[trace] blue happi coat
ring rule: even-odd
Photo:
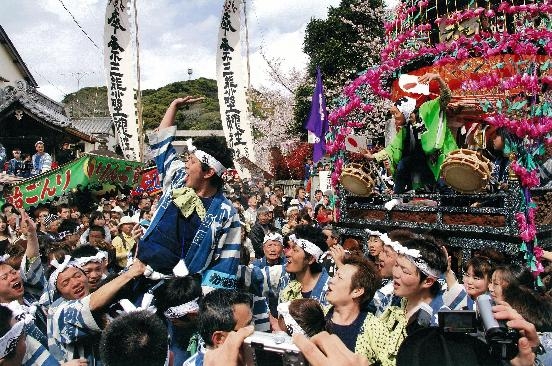
[[[178,159],[176,151],[172,144],[176,130],[176,125],[160,130],[149,135],[149,142],[163,185],[163,193],[150,225],[140,241],[137,257],[156,271],[169,274],[180,259],[184,259],[190,273],[203,273],[202,286],[212,288],[234,288],[236,283],[236,274],[239,262],[241,241],[239,217],[237,211],[229,200],[219,190],[208,205],[205,219],[198,221],[197,212],[188,220],[182,218],[172,199],[172,190],[185,187],[186,170],[184,162]],[[177,227],[181,228],[175,237]],[[186,238],[194,238],[187,242]],[[192,224],[197,221],[197,226]]]

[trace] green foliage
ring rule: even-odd
[[[71,116],[75,118],[90,117],[101,117],[108,116],[109,114],[107,98],[107,88],[104,86],[100,87],[88,87],[82,88],[77,92],[66,95],[62,101],[65,106],[66,112]]]
[[[383,5],[383,0],[342,0],[338,7],[329,7],[328,16],[325,20],[311,19],[305,31],[304,46],[304,52],[311,58],[308,67],[308,73],[310,77],[306,84],[299,88],[296,93],[296,107],[294,113],[296,128],[300,129],[307,118],[310,110],[310,98],[306,98],[307,91],[312,92],[315,83],[316,67],[319,66],[321,70],[329,109],[334,97],[339,94],[346,83],[357,77],[359,73],[371,66],[368,59],[379,60],[379,55],[371,41],[384,35],[383,20],[369,15],[367,9],[376,9]]]
[[[153,129],[158,126],[168,106],[175,98],[188,95],[203,96],[205,100],[182,109],[176,116],[176,122],[179,129],[205,130],[219,130],[223,128],[220,116],[216,81],[204,78],[194,79],[194,80],[175,82],[160,88],[142,91],[142,102],[143,108],[142,113],[145,129]],[[75,118],[109,115],[106,87],[88,87],[68,95],[63,100],[68,114]]]
[[[142,94],[143,110],[142,114],[144,122],[144,129],[152,129],[157,127],[163,116],[167,107],[175,98],[187,95],[201,96],[206,97],[204,101],[192,105],[179,111],[176,117],[176,123],[179,129],[191,129],[195,130],[210,129],[222,130],[222,124],[220,116],[216,81],[204,78],[172,83],[155,90],[145,90]]]

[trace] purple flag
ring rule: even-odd
[[[316,85],[312,99],[309,118],[305,125],[306,129],[311,132],[315,139],[313,149],[313,162],[318,162],[325,154],[325,136],[329,129],[328,125],[326,104],[322,82],[320,68],[317,67]]]

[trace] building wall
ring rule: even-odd
[[[7,82],[0,81],[0,87],[2,87],[15,83],[16,80],[24,79],[24,76],[13,62],[13,58],[9,54],[4,46],[0,46],[0,76],[9,81]]]

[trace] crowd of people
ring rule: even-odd
[[[550,267],[542,274],[543,287],[537,287],[531,272],[492,248],[482,248],[456,274],[443,239],[399,229],[384,233],[366,229],[365,246],[359,238],[342,237],[334,224],[332,192],[315,191],[311,201],[303,187],[298,187],[293,198],[264,180],[252,185],[225,180],[224,171],[232,165],[228,148],[210,137],[189,142],[185,157],[179,157],[173,146],[176,111],[199,98],[185,97],[172,101],[158,129],[148,137],[163,187],[161,194],[134,196],[122,192],[103,198],[91,212],[81,212],[78,207],[59,202],[24,211],[5,203],[0,219],[0,363],[8,365],[242,365],[242,342],[255,331],[279,335],[290,338],[311,365],[422,365],[468,364],[479,365],[527,365],[552,363],[552,312]],[[446,310],[477,310],[479,295],[489,294],[494,301],[493,316],[519,332],[512,360],[495,359],[484,344],[484,334],[451,333],[439,325],[439,314]],[[257,364],[282,364],[280,357],[258,355]],[[552,260],[552,253],[544,252],[545,259]]]
[[[65,164],[75,158],[75,152],[73,151],[69,142],[64,142],[56,155],[56,161],[53,161],[51,155],[45,151],[45,146],[44,141],[40,140],[35,143],[35,154],[25,153],[18,147],[12,149],[12,158],[8,159],[6,151],[2,144],[0,144],[0,173],[4,172],[7,174],[22,178],[28,178],[46,172],[59,165]]]

